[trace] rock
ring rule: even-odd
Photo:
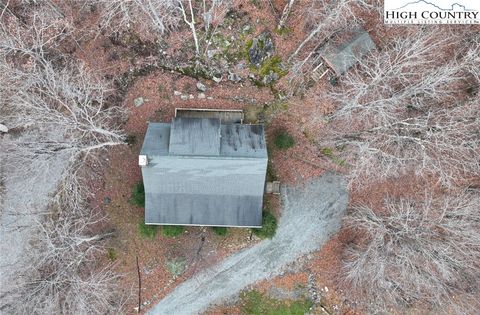
[[[249,56],[250,62],[258,68],[265,59],[274,55],[274,49],[273,42],[271,37],[268,33],[264,32],[257,37],[253,39],[252,44],[249,50]]]
[[[241,81],[241,77],[234,73],[229,73],[228,77],[228,81],[229,80],[236,83],[240,81]]]
[[[213,76],[212,80],[216,82],[216,83],[220,83],[222,80],[221,76],[220,78]]]
[[[244,30],[242,31],[246,33],[249,32],[251,30],[251,26],[247,24],[247,25],[244,26],[242,30]]]
[[[213,98],[214,97],[209,97],[211,96],[207,97],[208,100],[212,100]]]
[[[246,69],[247,65],[246,67],[246,62],[244,61],[239,62],[236,66],[236,67],[239,71],[240,70]]]
[[[200,93],[197,95],[198,99],[205,99],[206,97],[204,93]]]
[[[189,97],[189,99],[194,99],[194,95],[190,94]]]
[[[182,95],[180,96],[182,100],[187,100],[188,98],[188,96],[186,95]]]
[[[257,66],[259,66],[263,60],[263,55],[261,50],[259,47],[258,39],[254,39],[251,47],[249,50],[249,58],[251,63]]]
[[[204,92],[207,90],[206,86],[200,82],[197,82],[196,86],[199,91]]]
[[[175,89],[174,94],[175,96],[179,96],[183,94],[179,91],[176,91]]]
[[[270,71],[270,73],[263,78],[262,83],[266,85],[267,85],[279,79],[279,75],[276,72]]]
[[[9,131],[8,127],[2,124],[0,124],[0,132],[7,133]]]
[[[135,98],[134,100],[134,104],[137,108],[138,107],[144,104],[145,100],[144,101],[143,97],[137,97],[139,98]]]
[[[215,50],[207,50],[207,57],[210,59],[214,57],[217,52],[216,48]]]

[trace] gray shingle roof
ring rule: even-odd
[[[163,206],[157,210],[149,210],[145,212],[145,222],[157,224],[196,225],[223,226],[234,226],[257,227],[262,226],[262,212],[257,210],[262,208],[262,197],[258,196],[206,195],[204,194],[146,194],[146,209],[159,205]],[[169,211],[169,209],[175,209],[175,211]]]
[[[219,226],[241,226],[256,227],[261,226],[262,206],[267,164],[267,155],[264,130],[263,125],[243,125],[239,124],[221,125],[218,119],[175,118],[172,124],[150,123],[141,152],[148,157],[149,165],[141,167],[146,194],[145,207],[145,223],[150,224],[206,225]],[[218,129],[217,139],[213,138]]]

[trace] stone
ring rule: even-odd
[[[206,97],[207,96],[203,93],[200,93],[197,95],[198,99],[205,99]]]
[[[144,104],[145,101],[143,97],[137,97],[139,98],[135,98],[134,100],[134,104],[137,108],[138,107]]]
[[[207,57],[210,59],[214,57],[217,52],[216,48],[215,50],[207,50]]]
[[[189,99],[194,99],[194,95],[190,94],[189,97]]]
[[[241,81],[241,77],[239,76],[235,73],[229,73],[228,77],[228,81],[229,80],[236,83],[240,81]]]
[[[249,54],[249,58],[250,62],[257,67],[259,67],[265,59],[270,57],[274,55],[274,49],[273,42],[271,37],[268,33],[264,32],[257,37],[253,39],[252,44],[248,52]]]
[[[175,96],[179,96],[183,94],[179,91],[176,91],[175,89],[174,94]]]
[[[247,68],[246,62],[244,61],[240,61],[242,62],[239,62],[236,66],[237,69],[242,70]]]
[[[187,100],[188,98],[188,96],[186,95],[182,95],[180,96],[182,100]]]
[[[214,98],[210,96],[206,98],[209,100],[212,100]]]
[[[9,131],[8,127],[2,124],[0,124],[0,132],[7,133]]]
[[[207,90],[206,86],[200,82],[197,82],[196,86],[199,91],[204,92]]]
[[[270,73],[263,78],[262,83],[266,85],[268,85],[273,82],[279,79],[279,75],[276,72],[270,71]]]
[[[214,77],[211,79],[217,83],[220,83],[222,80],[221,76],[220,78],[214,76]]]
[[[248,24],[243,27],[243,32],[249,32],[251,30],[251,26]]]

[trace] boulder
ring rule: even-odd
[[[197,82],[196,86],[199,91],[204,92],[207,90],[206,86],[200,82]]]
[[[137,97],[139,98],[135,98],[134,100],[134,104],[137,108],[138,107],[144,104],[145,100],[144,101],[143,97]]]
[[[275,81],[279,79],[279,75],[275,72],[274,71],[270,71],[270,73],[263,78],[262,81],[263,84],[268,85]]]
[[[236,83],[240,81],[241,81],[241,77],[235,73],[229,73],[228,77],[228,81],[229,80]]]
[[[264,32],[257,37],[253,39],[252,44],[249,50],[249,59],[250,63],[254,65],[258,68],[266,58],[268,58],[274,55],[274,48],[273,41],[271,37],[268,33]]]
[[[174,94],[176,96],[180,96],[183,94],[179,91],[176,91],[175,89]]]
[[[0,132],[5,133],[6,133],[10,130],[7,128],[8,127],[2,124],[0,124]]]

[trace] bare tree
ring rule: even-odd
[[[118,276],[109,268],[99,266],[94,260],[102,250],[101,240],[107,235],[96,235],[94,228],[99,221],[86,206],[86,184],[82,181],[86,163],[97,156],[102,149],[123,143],[124,135],[120,128],[125,110],[107,101],[107,97],[112,93],[107,84],[81,65],[61,55],[56,48],[62,38],[66,26],[51,15],[44,16],[40,9],[24,23],[13,16],[4,16],[0,24],[0,120],[10,129],[0,140],[2,167],[6,191],[4,203],[8,213],[0,217],[2,240],[5,232],[25,241],[20,244],[7,243],[7,247],[15,253],[7,266],[2,264],[1,274],[9,277],[2,278],[7,284],[1,288],[0,309],[11,314],[58,313],[113,313],[117,310],[113,285]]]
[[[63,314],[67,313],[84,314],[101,314],[117,312],[122,303],[114,286],[119,276],[109,266],[98,268],[96,261],[99,255],[106,255],[101,241],[109,234],[96,234],[93,230],[94,226],[99,223],[100,218],[95,217],[94,212],[86,209],[57,209],[60,204],[55,204],[51,209],[57,211],[58,215],[52,214],[47,218],[37,222],[38,233],[28,249],[26,260],[17,266],[17,276],[25,280],[18,283],[10,293],[11,297],[8,303],[2,306],[3,310],[11,313],[26,314]]]
[[[358,61],[359,66],[353,69],[342,78],[342,88],[336,91],[331,90],[329,96],[340,104],[340,108],[335,115],[336,117],[349,115],[362,116],[363,120],[375,123],[387,123],[397,120],[398,111],[405,108],[417,110],[422,110],[434,103],[445,102],[453,100],[458,89],[452,85],[463,78],[462,67],[460,63],[450,57],[443,57],[441,52],[453,47],[456,38],[446,32],[439,35],[438,31],[432,29],[418,32],[408,32],[403,36],[394,40],[380,51],[374,51],[364,58]]]
[[[175,0],[101,0],[102,8],[101,27],[110,31],[129,30],[135,25],[141,30],[150,32],[153,28],[160,36],[173,29],[179,21],[179,17],[176,10],[176,4]],[[94,0],[93,4],[97,3]]]
[[[204,0],[200,1],[184,0],[107,0],[103,1],[102,16],[102,26],[113,30],[124,29],[122,30],[130,29],[134,24],[143,29],[148,30],[153,26],[159,35],[164,35],[184,22],[191,32],[195,49],[195,55],[196,59],[203,57],[211,43],[212,37],[224,16],[233,3],[233,0]]]
[[[469,314],[479,306],[477,297],[480,287],[480,213],[478,209],[480,202],[479,195],[460,191],[455,197],[445,196],[434,198],[427,196],[421,201],[403,199],[397,200],[387,198],[384,202],[384,209],[373,209],[367,205],[354,206],[351,213],[346,219],[346,227],[358,232],[355,243],[348,247],[344,260],[345,280],[365,302],[363,305],[369,312],[390,313],[393,308],[402,313],[413,307],[425,307],[439,313]]]
[[[464,99],[459,98],[471,63],[469,59],[458,56],[443,58],[442,49],[453,50],[454,39],[444,32],[441,39],[431,31],[400,39],[392,44],[364,59],[359,61],[359,66],[342,77],[341,88],[330,92],[329,98],[339,104],[339,108],[331,117],[332,124],[336,126],[329,136],[324,136],[321,140],[323,145],[342,149],[340,153],[351,166],[350,176],[353,183],[390,178],[410,172],[422,177],[435,176],[443,184],[450,187],[470,177],[480,175],[480,167],[475,156],[479,155],[480,143],[476,135],[479,131],[478,114],[480,110],[478,98]]]
[[[323,0],[316,0],[311,2],[311,5],[306,8],[305,15],[307,18],[307,35],[303,41],[299,44],[294,52],[289,56],[288,61],[291,65],[291,69],[289,73],[289,82],[295,92],[304,90],[313,71],[322,62],[318,50],[337,34],[343,31],[358,28],[359,20],[353,12],[354,7],[360,3],[358,1],[348,0],[333,1]]]
[[[279,22],[277,26],[277,30],[279,30],[283,29],[288,18],[295,2],[295,0],[289,0],[285,6],[282,12]]]
[[[184,21],[191,31],[195,46],[196,58],[198,59],[204,56],[210,45],[212,38],[226,13],[232,4],[232,0],[202,0],[202,7],[195,7],[195,1],[189,0],[176,0],[178,5],[178,9]],[[198,31],[196,24],[199,20],[202,21],[203,39],[200,43]],[[201,18],[194,18],[197,14]]]
[[[443,109],[430,112],[424,116],[415,118],[406,118],[402,120],[338,136],[333,142],[336,147],[345,146],[345,157],[352,167],[349,175],[353,182],[357,183],[392,178],[413,171],[415,175],[424,177],[435,176],[443,185],[452,186],[470,178],[480,175],[480,168],[477,157],[480,152],[480,141],[477,136],[480,129],[478,122],[478,116],[480,112],[480,104],[475,100],[451,109]]]

